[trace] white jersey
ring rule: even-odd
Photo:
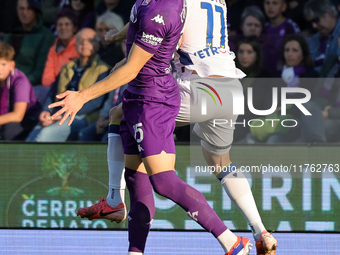
[[[190,76],[193,70],[201,77],[206,77],[216,75],[231,78],[242,78],[246,75],[242,71],[236,68],[234,60],[235,54],[231,52],[228,45],[227,24],[226,20],[227,10],[225,0],[187,0],[187,13],[181,45],[175,57],[175,65],[180,78],[186,80],[190,79]]]

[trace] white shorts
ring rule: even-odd
[[[201,138],[201,145],[209,152],[216,155],[221,155],[229,152],[233,139],[233,135],[235,127],[232,123],[235,123],[238,116],[233,114],[233,99],[237,97],[243,97],[243,89],[239,79],[221,78],[201,78],[196,75],[192,75],[191,81],[178,79],[178,83],[180,88],[181,98],[181,105],[179,113],[176,119],[177,124],[195,123],[193,131]]]

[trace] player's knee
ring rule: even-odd
[[[149,228],[151,224],[154,217],[155,211],[155,209],[151,207],[149,207],[145,204],[141,202],[138,201],[130,210],[129,213],[129,219],[130,223],[132,221],[137,224],[146,228]]]
[[[223,146],[217,146],[209,143],[203,140],[201,140],[201,146],[208,152],[214,155],[221,155],[229,153],[229,152],[231,148],[231,143],[227,145]]]
[[[109,115],[110,123],[120,123],[121,120],[123,115],[121,104],[120,104],[112,108],[111,109]]]

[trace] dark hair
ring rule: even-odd
[[[259,75],[262,71],[263,70],[262,57],[262,49],[259,41],[257,37],[255,36],[252,36],[248,37],[244,37],[239,40],[236,47],[236,56],[238,54],[239,49],[242,44],[248,44],[252,47],[256,54],[256,58],[255,63],[251,66],[247,68],[242,67],[239,62],[238,58],[236,57],[235,62],[236,62],[236,66],[247,74],[247,76],[251,77],[255,77]]]
[[[0,42],[0,58],[8,61],[12,61],[14,59],[15,51],[13,47],[9,44],[4,42]]]
[[[40,14],[42,14],[41,3],[41,1],[39,0],[29,0],[27,1],[30,7],[31,8],[35,11],[37,15]]]
[[[66,8],[63,8],[57,13],[56,18],[56,22],[60,19],[58,18],[66,17],[71,20],[71,21],[76,28],[78,25],[78,19],[77,15],[74,10],[70,9],[72,8],[64,7]]]
[[[290,35],[285,38],[283,43],[282,46],[282,63],[285,64],[285,60],[284,55],[285,47],[287,43],[292,41],[296,41],[298,42],[300,46],[302,51],[303,57],[301,64],[302,66],[307,67],[313,67],[314,65],[313,60],[312,60],[308,44],[306,40],[303,36],[299,35]]]
[[[81,2],[85,5],[83,10],[81,11],[80,15],[85,15],[89,12],[92,12],[94,8],[94,0],[81,0]],[[72,4],[72,0],[70,0],[70,6],[73,10]]]
[[[81,12],[77,14],[78,18],[78,24],[79,28],[81,28],[84,20],[89,13],[93,12],[94,8],[94,0],[81,0],[81,2],[85,5],[83,10],[79,11]],[[73,11],[72,3],[72,0],[70,0],[70,7]]]
[[[313,18],[318,18],[322,17],[327,13],[330,11],[331,11],[334,17],[337,18],[338,16],[338,12],[336,8],[333,4],[333,3],[328,0],[309,0],[304,6],[304,15],[306,19]]]

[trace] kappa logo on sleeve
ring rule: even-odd
[[[163,16],[162,16],[159,14],[157,15],[153,18],[151,20],[156,22],[157,23],[164,25],[165,25],[164,21]]]

